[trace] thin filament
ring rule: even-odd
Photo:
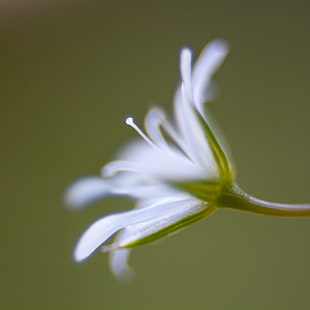
[[[157,147],[149,138],[136,124],[134,121],[135,120],[131,117],[128,117],[125,122],[126,122],[126,124],[134,129],[148,144],[155,148],[157,148]]]

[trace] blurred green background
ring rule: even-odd
[[[140,125],[148,108],[155,103],[170,111],[173,93],[179,76],[177,65],[180,47],[189,44],[197,54],[209,40],[219,37],[227,39],[231,46],[231,53],[216,78],[220,91],[210,108],[224,131],[233,151],[237,167],[239,185],[250,193],[261,198],[286,202],[310,202],[310,139],[309,120],[310,113],[309,66],[309,5],[307,1],[231,1],[225,0],[161,1],[63,1],[22,4],[16,0],[10,8],[0,1],[0,47],[1,204],[0,309],[7,309],[306,309],[310,309],[310,219],[286,219],[261,216],[226,210],[222,210],[175,236],[154,245],[137,248],[130,259],[137,273],[136,281],[129,285],[120,284],[113,277],[108,268],[106,255],[98,253],[81,265],[72,261],[72,251],[78,237],[91,222],[104,214],[132,207],[132,203],[124,199],[108,199],[80,212],[72,212],[65,207],[62,200],[64,190],[71,181],[82,175],[99,173],[101,166],[110,159],[121,144],[136,134],[122,123],[126,116],[133,115]]]

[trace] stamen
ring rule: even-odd
[[[145,141],[153,147],[157,148],[157,145],[154,144],[141,129],[137,126],[132,117],[128,117],[125,122],[126,122],[126,124],[134,129]]]

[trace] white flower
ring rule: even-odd
[[[169,121],[162,110],[155,108],[149,111],[145,119],[146,134],[135,124],[133,118],[127,118],[126,123],[137,131],[143,139],[127,146],[119,156],[119,160],[113,161],[104,166],[102,170],[102,177],[92,177],[81,179],[73,184],[67,194],[67,202],[74,207],[81,207],[97,199],[112,195],[123,195],[137,200],[137,206],[132,210],[106,216],[94,222],[84,233],[79,240],[74,252],[75,261],[81,261],[85,259],[101,246],[104,252],[110,252],[110,266],[115,276],[121,280],[128,280],[133,272],[127,264],[130,248],[159,239],[211,214],[219,207],[234,208],[266,214],[288,216],[309,216],[309,206],[291,206],[269,203],[252,197],[242,192],[234,183],[232,164],[224,144],[214,129],[214,124],[204,109],[204,102],[211,97],[212,86],[211,81],[212,76],[224,59],[228,50],[227,44],[221,40],[215,40],[206,46],[192,70],[192,52],[186,48],[182,50],[180,62],[181,84],[176,92],[174,102],[174,119]],[[112,245],[103,245],[114,233],[118,233]]]

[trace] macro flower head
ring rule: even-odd
[[[107,196],[128,196],[136,201],[135,209],[104,216],[91,224],[81,236],[74,251],[74,257],[77,262],[84,260],[100,247],[103,252],[110,252],[110,267],[115,276],[121,280],[128,280],[132,275],[132,270],[128,265],[128,257],[133,247],[151,242],[175,232],[211,214],[218,208],[229,208],[276,216],[310,216],[310,208],[309,204],[293,205],[268,202],[253,197],[245,193],[236,185],[235,174],[229,150],[218,131],[217,127],[205,108],[205,102],[212,100],[213,90],[212,77],[227,55],[228,47],[224,40],[215,40],[207,45],[193,67],[192,64],[192,51],[187,48],[182,49],[180,59],[180,67],[181,81],[175,93],[173,115],[170,119],[160,108],[152,108],[145,117],[145,131],[138,126],[132,117],[126,118],[126,124],[132,127],[141,136],[138,140],[127,145],[115,160],[105,165],[102,169],[101,176],[87,177],[73,183],[67,192],[66,199],[69,205],[79,208]],[[105,243],[115,234],[114,241],[110,244]]]

